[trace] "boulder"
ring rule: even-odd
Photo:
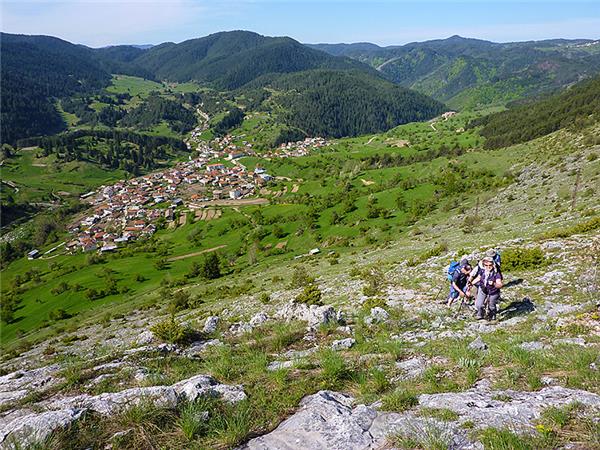
[[[400,370],[403,374],[402,379],[413,379],[418,377],[422,375],[425,371],[429,364],[429,363],[425,358],[419,357],[415,357],[400,362],[396,362],[396,368]]]
[[[370,325],[385,322],[389,317],[388,312],[384,309],[380,307],[375,307],[370,310],[370,315],[365,318],[365,324]]]
[[[349,349],[357,342],[354,338],[344,338],[346,339],[337,340],[332,343],[331,348],[336,351],[344,350]]]
[[[487,350],[488,347],[482,339],[480,335],[477,338],[468,345],[468,348],[473,350],[482,351]]]
[[[261,325],[267,321],[268,319],[268,315],[263,312],[259,312],[252,317],[249,322],[252,327],[256,327]]]
[[[219,321],[219,317],[217,316],[209,316],[205,321],[204,326],[202,332],[206,334],[210,334],[214,333],[217,329],[217,328]]]
[[[189,401],[194,401],[198,398],[204,396],[220,398],[230,403],[235,403],[245,399],[246,395],[241,386],[237,385],[233,386],[218,383],[215,379],[207,375],[198,375],[189,379],[177,383],[172,386],[174,390],[179,396],[183,396]]]
[[[143,331],[136,339],[135,342],[137,346],[144,346],[148,345],[152,343],[156,340],[155,336],[153,332],[149,330],[145,330],[147,331]]]
[[[27,447],[34,444],[42,442],[47,438],[56,430],[60,428],[66,428],[81,417],[83,410],[75,408],[67,408],[62,410],[52,411],[48,411],[41,413],[32,413],[24,416],[12,421],[0,429],[0,449],[5,450],[14,450]]]
[[[310,328],[316,328],[322,324],[331,323],[337,323],[338,317],[334,308],[330,305],[321,305],[323,306],[313,305],[308,306],[306,304],[290,302],[282,307],[276,314],[277,317],[287,321],[297,320],[306,321]]]

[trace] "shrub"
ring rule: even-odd
[[[309,275],[305,267],[303,266],[296,266],[292,275],[292,278],[290,282],[290,288],[297,288],[304,287],[308,285],[313,284],[315,280],[315,278]]]
[[[271,299],[269,294],[265,292],[263,292],[260,296],[259,298],[260,302],[264,304],[268,304],[269,303]]]
[[[386,284],[384,273],[381,269],[373,267],[369,269],[362,272],[362,277],[366,284],[363,288],[363,294],[367,296],[375,296],[379,294],[384,288]]]
[[[322,293],[316,284],[310,283],[304,288],[303,292],[298,295],[295,299],[295,303],[303,303],[309,305],[322,305],[321,296],[322,298]]]
[[[549,231],[542,234],[537,237],[541,240],[548,239],[561,238],[565,238],[575,234],[581,234],[596,230],[600,228],[600,217],[596,217],[585,222],[581,223],[568,227]]]
[[[214,279],[218,278],[222,276],[220,268],[220,259],[217,253],[213,252],[208,254],[205,258],[203,263],[201,272],[204,277],[208,279]]]
[[[72,315],[68,313],[67,313],[64,309],[60,308],[50,312],[49,315],[50,320],[56,321],[61,320],[67,319],[71,317],[72,317]]]
[[[448,251],[448,246],[446,242],[440,242],[430,249],[409,260],[407,263],[410,266],[415,266],[433,257],[438,256]]]
[[[514,248],[505,250],[502,254],[502,270],[508,272],[514,270],[526,270],[537,267],[546,265],[549,261],[545,258],[544,253],[538,246],[533,248]]]
[[[180,289],[170,295],[170,299],[168,307],[170,312],[174,313],[182,310],[190,308],[192,303],[192,299],[190,293],[186,291]]]
[[[155,324],[150,329],[158,338],[166,342],[173,343],[182,343],[186,341],[189,336],[189,332],[187,328],[183,326],[175,319],[173,314],[169,318]]]

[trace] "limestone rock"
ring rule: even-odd
[[[206,334],[210,334],[214,333],[217,329],[217,328],[219,321],[219,317],[217,316],[209,316],[205,321],[204,326],[202,332]]]
[[[259,312],[252,317],[249,322],[252,327],[256,327],[261,325],[267,321],[268,320],[268,316],[263,312]]]
[[[82,409],[70,408],[54,411],[48,411],[41,413],[33,413],[12,421],[0,429],[0,449],[5,450],[10,450],[27,447],[36,443],[42,442],[49,437],[52,432],[60,428],[65,428],[80,418],[83,412]]]
[[[353,338],[344,338],[346,339],[337,340],[332,343],[331,348],[336,351],[348,349],[352,347],[356,342],[357,341]]]
[[[389,317],[388,312],[384,309],[380,307],[375,307],[370,310],[370,315],[365,318],[365,324],[370,325],[385,322]]]
[[[276,316],[287,321],[296,320],[306,321],[311,328],[315,328],[323,324],[337,322],[338,318],[335,309],[330,305],[323,305],[323,306],[300,304],[290,302],[282,307],[277,313]]]
[[[274,371],[282,369],[285,369],[293,367],[294,363],[294,361],[289,360],[287,361],[274,361],[268,364],[267,369],[269,371]]]
[[[477,338],[468,345],[468,348],[479,351],[487,350],[488,347],[482,339],[480,335]]]
[[[137,346],[143,346],[148,345],[152,343],[156,340],[153,332],[149,330],[146,330],[139,335],[135,341]]]

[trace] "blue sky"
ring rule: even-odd
[[[54,35],[73,42],[94,46],[100,46],[123,43],[152,44],[168,41],[178,42],[219,31],[239,29],[251,30],[266,35],[286,35],[306,43],[329,42],[372,42],[382,45],[391,45],[447,37],[455,34],[500,42],[555,38],[581,38],[600,39],[600,0],[576,1],[489,1],[485,0],[455,1],[298,1],[276,0],[164,0],[158,1],[136,0],[123,1],[109,0],[2,0],[1,30],[13,33]]]

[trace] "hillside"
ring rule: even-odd
[[[65,128],[66,124],[54,106],[54,99],[79,93],[87,93],[103,88],[109,84],[110,76],[92,56],[87,49],[53,37],[16,35],[1,33],[0,38],[0,49],[2,56],[1,74],[2,80],[0,95],[2,104],[1,130],[2,142],[14,143],[18,138],[55,133]]]
[[[168,43],[153,47],[133,61],[154,74],[157,78],[175,81],[188,81],[192,80],[210,82],[222,89],[235,89],[263,75],[277,73],[289,73],[318,68],[339,69],[356,69],[377,74],[371,68],[347,58],[332,57],[325,53],[308,48],[290,38],[284,37],[268,37],[245,31],[236,31],[218,33],[202,38],[185,41],[179,44]]]
[[[277,101],[286,111],[283,117],[284,122],[292,128],[300,131],[301,135],[333,137],[355,136],[384,131],[404,123],[431,119],[447,109],[440,103],[425,96],[361,72],[315,70],[277,77],[266,82],[259,79],[253,86],[263,83],[269,87],[284,92],[278,96]]]
[[[172,136],[183,134],[194,127],[193,101],[200,99],[197,95],[182,100],[182,94],[200,93],[200,85],[207,89],[227,92],[240,89],[243,95],[256,87],[285,90],[286,100],[275,105],[288,110],[278,112],[287,128],[284,134],[290,137],[320,134],[338,137],[385,130],[411,120],[429,119],[443,110],[443,106],[424,97],[396,87],[371,67],[346,57],[337,57],[305,46],[287,37],[268,37],[245,31],[219,33],[177,44],[167,43],[145,49],[132,46],[120,46],[92,49],[50,37],[6,35],[2,41],[3,69],[6,75],[3,85],[3,141],[13,144],[23,138],[59,132],[67,127],[90,127],[127,128],[136,131],[164,132]],[[125,76],[145,77],[146,81],[138,80],[136,84],[153,86],[161,93],[147,100],[126,89],[115,94],[110,74]],[[319,97],[324,97],[333,109],[344,106],[345,116],[337,117],[335,112],[314,102]],[[238,106],[229,101],[217,114]],[[270,108],[259,99],[248,111],[258,107]],[[323,115],[325,123],[321,126],[316,112]],[[269,97],[270,93],[263,89],[261,97]],[[350,98],[357,95],[355,109]],[[310,78],[311,83],[305,83],[304,77]],[[178,85],[186,85],[183,89],[174,88]]]
[[[335,141],[306,155],[240,158],[245,167],[261,166],[279,179],[266,186],[267,205],[210,206],[223,212],[218,218],[190,220],[159,230],[154,237],[102,255],[66,252],[61,249],[33,261],[20,257],[3,269],[2,294],[17,305],[10,323],[2,326],[1,399],[2,448],[15,448],[11,440],[50,449],[112,447],[131,448],[273,448],[283,442],[301,442],[338,450],[369,448],[522,448],[526,449],[593,448],[599,444],[596,419],[600,410],[598,291],[597,267],[600,147],[586,140],[585,134],[599,135],[598,122],[580,130],[561,130],[525,144],[485,151],[477,128],[464,129],[474,115],[465,113],[430,123],[410,123],[381,134]],[[442,303],[447,291],[446,265],[463,255],[475,263],[489,247],[501,249],[505,285],[497,321],[475,321],[469,308],[456,303],[451,310]]]
[[[600,76],[590,80],[582,82],[558,94],[543,100],[515,107],[508,110],[487,116],[475,121],[473,125],[483,125],[481,133],[486,139],[485,148],[498,148],[524,142],[545,135],[563,128],[573,127],[582,128],[588,124],[600,121]]]
[[[309,46],[337,55],[347,56],[369,64],[395,82],[428,95],[455,108],[469,108],[489,104],[502,104],[517,99],[562,88],[600,71],[600,44],[587,40],[559,40],[501,43],[452,36],[448,39],[411,43],[401,46],[379,47],[362,43],[356,44],[318,44]]]

